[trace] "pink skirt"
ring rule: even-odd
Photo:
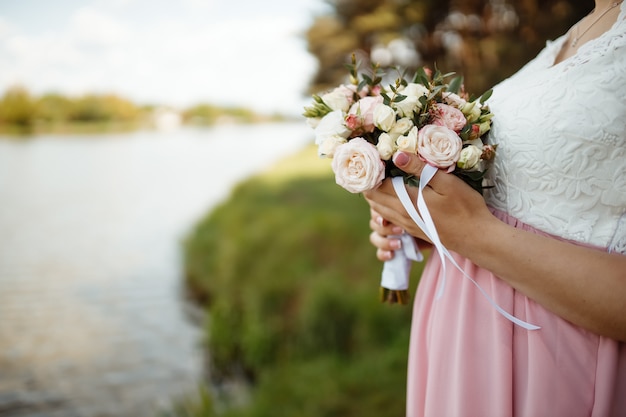
[[[415,299],[408,370],[407,401],[407,417],[543,417],[626,417],[626,344],[586,331],[553,314],[486,270],[478,267],[463,257],[454,254],[455,260],[489,295],[498,305],[521,320],[538,325],[542,329],[529,331],[514,324],[498,313],[471,281],[450,265],[446,267],[447,277],[445,291],[438,300],[435,296],[441,276],[441,263],[438,256],[430,256],[421,279]],[[518,228],[544,234],[503,213],[493,210],[494,214],[503,221]]]

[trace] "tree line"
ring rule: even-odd
[[[22,132],[27,132],[36,129],[51,129],[56,126],[81,125],[101,125],[112,124],[133,127],[149,125],[157,106],[151,105],[138,105],[127,99],[115,94],[98,94],[92,93],[73,97],[57,93],[48,93],[38,96],[33,95],[25,87],[15,86],[8,89],[0,98],[0,129],[12,129]],[[178,111],[182,123],[207,126],[222,122],[253,123],[280,119],[280,115],[261,115],[249,109],[235,106],[222,106],[207,104],[198,104]]]
[[[146,110],[137,106],[128,100],[113,94],[88,94],[77,97],[70,97],[55,93],[50,93],[35,97],[27,89],[21,86],[16,86],[8,89],[0,99],[0,125],[16,126],[25,128],[33,126],[38,123],[51,124],[79,122],[87,123],[92,122],[133,122]]]

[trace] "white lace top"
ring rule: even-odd
[[[582,45],[576,55],[558,64],[553,63],[565,40],[566,35],[548,43],[543,51],[516,74],[498,85],[488,103],[495,115],[489,143],[498,144],[496,160],[488,175],[495,187],[485,193],[489,204],[540,230],[568,239],[590,244],[626,254],[626,3],[621,4],[619,17],[612,29],[599,38]]]

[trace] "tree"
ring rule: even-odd
[[[27,90],[20,86],[15,86],[8,89],[0,101],[0,123],[8,125],[14,125],[24,127],[28,127],[32,125],[35,106],[33,99]]]
[[[555,38],[563,33],[594,6],[590,0],[582,2],[569,0],[326,0],[332,11],[316,18],[306,34],[309,51],[318,58],[318,71],[310,85],[310,92],[321,92],[343,81],[347,73],[344,67],[354,52],[364,63],[374,61],[384,66],[398,66],[411,71],[420,66],[438,67],[447,72],[453,71],[465,76],[467,89],[478,94],[517,70],[543,47],[546,40]]]

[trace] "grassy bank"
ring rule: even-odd
[[[185,258],[188,288],[207,309],[206,344],[210,359],[210,372],[216,384],[242,377],[251,384],[245,405],[229,408],[219,414],[230,416],[360,416],[403,415],[410,307],[381,304],[378,299],[378,288],[382,264],[375,259],[373,247],[368,242],[368,207],[363,197],[349,193],[334,184],[328,160],[320,160],[312,147],[276,165],[272,170],[240,184],[228,199],[205,217],[185,242]],[[212,401],[198,399],[188,401],[174,414],[187,416],[212,415]],[[420,265],[416,264],[413,273],[413,288],[419,275]]]

